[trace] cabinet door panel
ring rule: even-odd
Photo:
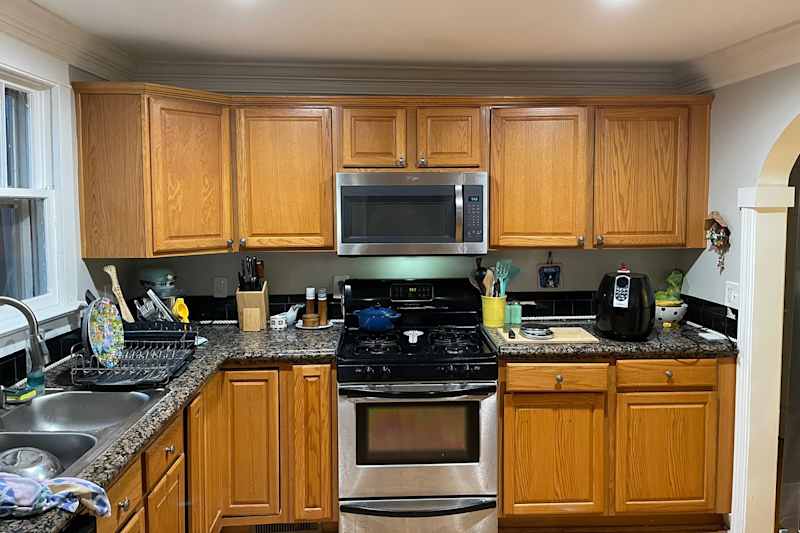
[[[491,229],[492,245],[510,247],[576,247],[582,245],[580,237],[585,235],[589,209],[588,198],[588,130],[586,108],[525,108],[495,110],[492,116],[492,162]]]
[[[504,450],[503,465],[504,491],[503,496],[505,513],[511,515],[600,513],[604,511],[606,479],[605,470],[605,442],[604,413],[605,395],[600,393],[515,393],[504,396]]]
[[[184,458],[182,454],[181,456],[156,485],[148,497],[146,514],[148,526],[148,531],[163,533],[185,533],[185,485]]]
[[[296,520],[323,520],[331,517],[331,459],[331,416],[330,365],[295,365],[292,370],[294,381],[293,391],[294,467],[293,483],[294,491],[294,516]]]
[[[653,513],[688,512],[709,512],[713,510],[715,497],[717,409],[714,392],[666,392],[662,393],[624,393],[617,396],[616,487],[616,512]]]
[[[146,529],[145,518],[145,513],[144,509],[140,509],[120,531],[120,533],[145,533]]]
[[[247,516],[276,515],[280,513],[279,403],[278,371],[234,371],[225,373],[226,402],[229,413],[227,447],[229,455],[227,508],[226,515]]]
[[[149,106],[154,253],[205,251],[224,251],[228,249],[228,240],[232,238],[232,205],[230,163],[230,125],[228,108],[220,105],[151,97]],[[141,221],[130,221],[135,225]]]
[[[246,238],[246,247],[251,248],[323,247],[333,247],[333,195],[331,113],[329,109],[270,108],[239,110],[237,131],[238,195],[240,236]]]
[[[688,136],[688,108],[609,108],[598,110],[596,118],[595,207],[595,235],[602,236],[602,244],[606,246],[680,246],[685,244]]]
[[[406,108],[343,108],[342,113],[342,166],[347,167],[406,167]]]
[[[417,164],[421,167],[480,167],[481,157],[481,115],[480,108],[418,108],[417,113]]]

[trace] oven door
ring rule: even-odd
[[[343,533],[435,533],[448,532],[471,533],[497,533],[498,529],[497,505],[496,498],[469,498],[415,499],[349,501],[340,505],[340,524],[339,531]]]
[[[497,415],[496,382],[448,383],[347,384],[339,386],[339,483],[340,499],[393,497],[492,496],[497,494]]]
[[[399,255],[487,253],[484,218],[486,201],[485,187],[482,183],[485,173],[480,176],[462,173],[442,173],[423,175],[414,175],[402,173],[338,173],[337,178],[337,253],[341,255]]]

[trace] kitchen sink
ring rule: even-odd
[[[59,475],[69,472],[72,466],[97,444],[97,439],[91,435],[80,433],[43,433],[39,432],[23,433],[10,432],[8,433],[0,433],[0,453],[13,448],[24,447],[34,447],[51,453],[56,456],[64,469]]]
[[[14,432],[70,432],[97,433],[122,423],[135,414],[142,413],[164,395],[162,390],[139,392],[66,391],[50,394],[34,399],[30,404],[19,406],[0,418],[0,430]]]

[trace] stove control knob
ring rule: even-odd
[[[358,377],[359,377],[363,376],[364,372],[362,368],[360,367],[355,367],[353,370],[354,375]]]
[[[391,374],[392,373],[391,368],[385,365],[381,367],[381,373],[383,377],[389,377]]]
[[[446,374],[452,376],[454,376],[456,373],[456,367],[452,364],[451,364],[446,367]]]
[[[364,368],[365,378],[370,379],[374,377],[376,373],[374,368],[370,366],[368,366]]]
[[[472,375],[476,375],[480,374],[481,370],[481,366],[479,365],[471,365],[473,366],[469,367],[469,371]]]

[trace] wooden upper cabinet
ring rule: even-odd
[[[605,469],[605,395],[601,393],[549,393],[517,393],[504,395],[504,425],[503,490],[504,512],[509,515],[549,515],[591,513],[602,513],[605,509],[605,492],[607,488]]]
[[[712,512],[715,504],[715,492],[717,436],[717,409],[716,392],[652,392],[648,393],[622,393],[617,396],[616,469],[616,512],[621,513],[655,513]]]
[[[342,121],[341,144],[342,156],[341,163],[343,167],[407,167],[406,144],[406,108],[360,108],[344,107],[342,111]]]
[[[417,167],[477,167],[481,165],[481,141],[482,137],[481,124],[481,111],[479,107],[445,107],[435,108],[422,107],[417,109]]]
[[[589,209],[588,146],[587,109],[580,107],[562,108],[527,108],[501,109],[493,111],[491,122],[492,149],[491,154],[491,245],[501,247],[581,247],[586,234]]]
[[[154,254],[193,251],[226,251],[232,238],[232,208],[229,109],[223,105],[154,97],[149,100]]]
[[[330,109],[298,108],[250,108],[237,110],[237,157],[239,236],[246,248],[333,248],[333,191],[331,113]]]
[[[688,129],[689,111],[688,107],[615,107],[598,109],[596,115],[594,219],[594,232],[597,245],[614,246],[683,246],[686,242],[687,202]]]
[[[277,515],[281,513],[280,496],[280,456],[279,401],[279,379],[277,370],[264,371],[225,371],[225,400],[228,414],[227,433],[225,448],[228,458],[227,502],[225,516],[256,516]]]
[[[293,472],[292,479],[294,498],[293,512],[296,521],[317,521],[331,518],[332,498],[332,455],[331,432],[332,416],[330,374],[330,365],[296,365],[292,368],[293,380]]]

